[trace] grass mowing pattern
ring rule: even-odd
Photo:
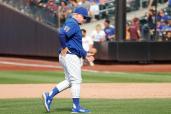
[[[92,113],[90,114],[171,114],[171,99],[153,99],[133,100],[111,100],[113,99],[108,100],[92,99],[87,100],[83,99],[85,100],[81,100],[81,104],[87,108],[92,110]],[[0,100],[0,114],[47,114],[42,104],[42,101],[39,99],[15,99],[11,100],[7,99],[9,100]],[[71,110],[72,103],[70,99],[55,99],[51,108],[51,113],[49,114],[70,114]]]
[[[88,83],[130,83],[148,83],[167,82],[171,82],[171,73],[123,73],[116,72],[112,73],[99,73],[87,72],[83,72],[82,74],[83,78],[83,82]],[[26,84],[49,83],[55,83],[64,80],[64,73],[62,72],[55,72],[37,71],[0,71],[0,84]]]

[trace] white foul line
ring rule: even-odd
[[[5,61],[0,61],[0,64],[9,65],[18,66],[31,67],[35,67],[48,68],[54,68],[63,69],[61,66],[49,65],[38,64],[26,63],[13,62]],[[84,69],[82,71],[88,72],[101,73],[101,71],[94,70]],[[107,71],[103,71],[103,73],[113,73],[108,71]]]

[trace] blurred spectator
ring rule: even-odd
[[[91,38],[96,42],[104,42],[105,40],[105,33],[102,28],[100,24],[98,24],[97,23],[96,28],[92,33]]]
[[[165,25],[164,21],[162,21],[162,22],[158,20],[157,23],[157,31],[159,38],[158,40],[161,41],[162,40],[163,34],[162,30]]]
[[[92,21],[96,21],[94,20],[99,19],[100,9],[98,4],[94,1],[92,2],[91,3],[89,12],[91,17],[92,17]]]
[[[171,40],[170,36],[171,34],[171,19],[169,19],[169,20],[165,22],[165,26],[163,26],[161,30],[163,33],[163,41],[166,41]]]
[[[159,12],[158,17],[157,15],[157,20],[161,20],[160,21],[162,20],[165,21],[169,19],[169,16],[165,13],[163,9],[162,8]]]
[[[171,0],[168,0],[168,7],[170,7],[171,9]]]
[[[104,31],[106,35],[106,40],[109,41],[115,40],[115,32],[116,34],[115,26],[114,28],[111,24],[110,26],[110,20],[106,19],[104,22]]]
[[[134,18],[132,21],[132,22],[129,29],[130,35],[130,40],[132,41],[136,41],[140,40],[141,35],[140,32],[140,28],[139,19],[138,18]]]
[[[55,0],[48,0],[47,4],[47,8],[51,11],[55,13],[57,13],[58,9],[58,7],[55,2]]]
[[[82,43],[84,50],[88,53],[92,55],[95,55],[97,51],[93,46],[94,43],[91,37],[87,36],[86,30],[84,29],[82,29],[82,35],[83,39],[82,37]],[[94,66],[94,63],[92,62],[88,63],[92,66]]]
[[[69,8],[68,12],[71,13],[75,10],[74,9],[78,6],[78,4],[77,0],[69,0],[68,6],[67,7]]]
[[[60,5],[58,12],[59,10],[58,15],[59,19],[60,18],[61,23],[64,23],[66,19],[67,18],[69,13],[69,9],[67,5],[67,2],[63,1],[61,3],[61,7]]]
[[[171,41],[171,31],[167,31],[169,32],[166,32],[166,41]]]
[[[152,9],[151,8],[145,16],[144,20],[144,24],[142,26],[142,33],[143,39],[147,41],[151,41],[155,40],[155,35],[156,21],[155,23],[156,19],[155,21],[156,16],[155,15],[155,11]]]
[[[90,6],[90,2],[86,0],[80,0],[79,5],[80,6],[86,8],[89,12]]]
[[[124,40],[129,41],[130,39],[130,30],[129,32],[130,27],[128,26],[130,26],[129,22],[127,22],[126,27],[126,39]]]
[[[150,40],[154,41],[155,39],[155,32],[154,34],[156,25],[155,20],[156,22],[155,17],[156,15],[154,10],[152,9],[150,9],[147,15],[147,21],[149,29],[150,36]]]
[[[90,53],[94,55],[96,55],[94,54],[98,51],[93,47],[94,43],[93,39],[91,37],[87,36],[87,31],[84,29],[82,29],[82,34],[83,40],[82,38],[83,45],[83,49],[84,47],[85,51]]]
[[[168,13],[171,17],[171,0],[168,0],[168,6],[167,11],[168,9]]]

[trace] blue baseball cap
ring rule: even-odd
[[[73,13],[81,14],[84,18],[84,19],[88,19],[89,18],[88,14],[88,10],[86,8],[82,7],[76,7]]]

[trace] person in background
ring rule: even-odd
[[[115,39],[115,33],[116,31],[114,27],[110,25],[110,20],[106,19],[104,22],[104,28],[105,26],[104,31],[106,35],[106,39],[107,41],[111,41]]]
[[[80,30],[82,31],[82,43],[84,50],[88,53],[89,53],[94,56],[96,53],[97,52],[96,48],[93,47],[94,42],[93,41],[91,37],[87,36],[87,31],[84,29]],[[89,62],[90,65],[93,66],[94,66],[94,63],[93,62]]]
[[[145,13],[144,19],[144,23],[141,27],[142,36],[143,40],[148,41],[153,41],[155,39],[154,34],[156,25],[154,24],[156,24],[156,20],[154,19],[156,19],[155,10],[153,9],[149,9],[148,12]]]
[[[69,12],[68,13],[69,9],[67,5],[67,2],[63,1],[61,3],[61,6],[59,7],[59,11],[58,15],[60,19],[61,23],[64,23],[65,21],[68,16]]]
[[[96,28],[92,33],[91,38],[92,38],[94,42],[104,42],[105,40],[105,33],[102,28],[101,25],[102,24],[98,24],[97,23]]]
[[[164,21],[168,20],[169,16],[165,14],[164,10],[162,8],[159,12],[158,17],[157,15],[157,20],[161,20],[160,21],[164,20]]]
[[[166,33],[166,34],[167,39],[166,37],[167,41],[171,41],[171,32],[170,31]]]
[[[128,41],[130,40],[130,33],[129,28],[130,30],[129,26],[130,26],[129,22],[127,22],[126,27],[126,36],[125,40]]]
[[[155,20],[156,15],[154,9],[150,9],[147,15],[147,21],[150,35],[150,39],[151,41],[155,40],[155,34],[154,36],[155,32],[154,34],[156,25]]]
[[[85,8],[89,11],[90,7],[90,2],[86,0],[80,0],[80,2],[78,3],[80,7],[84,7]]]
[[[92,17],[92,21],[95,21],[99,19],[100,10],[99,5],[100,4],[98,4],[94,1],[92,2],[91,3],[89,12],[91,17]]]
[[[162,40],[163,34],[162,30],[165,24],[164,21],[162,21],[158,20],[157,23],[157,31],[158,37],[159,35],[158,41],[162,41],[163,39]]]
[[[136,41],[140,40],[141,35],[140,30],[139,19],[138,18],[134,18],[132,21],[132,22],[129,29],[130,35],[130,40],[132,41]]]
[[[171,39],[171,19],[167,20],[169,21],[165,21],[165,25],[163,27],[161,31],[163,32],[164,38],[163,36],[163,41],[170,41]]]
[[[69,2],[67,7],[69,8],[68,12],[71,13],[73,12],[76,7],[78,7],[78,3],[77,0],[68,0]]]
[[[171,8],[171,0],[168,0],[168,7]]]

